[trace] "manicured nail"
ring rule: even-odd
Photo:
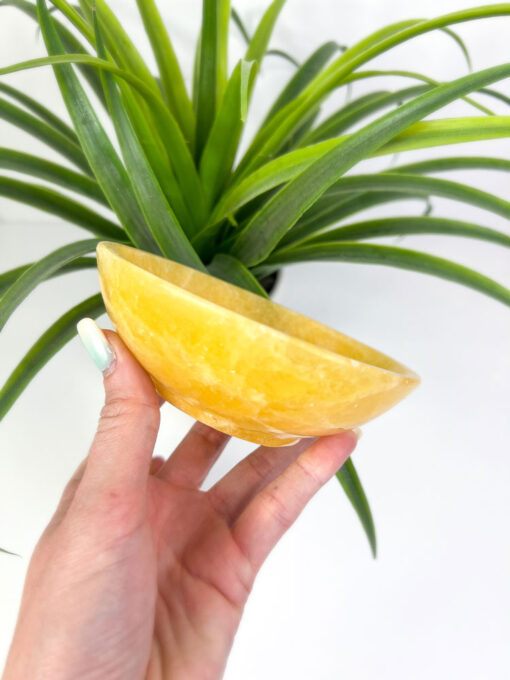
[[[77,327],[78,333],[81,340],[90,357],[102,373],[106,372],[112,365],[115,359],[115,354],[113,348],[106,338],[104,334],[92,318],[84,318],[78,322]]]
[[[354,427],[356,428],[352,428],[352,431],[355,435],[358,441],[362,436],[363,432],[362,431],[359,427]]]

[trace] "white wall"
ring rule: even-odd
[[[271,556],[259,576],[229,662],[226,680],[267,678],[377,680],[427,679],[500,680],[510,678],[510,537],[508,529],[510,474],[510,315],[504,306],[475,292],[427,276],[379,267],[331,264],[289,267],[275,299],[397,357],[422,375],[423,385],[396,409],[367,426],[355,459],[374,511],[379,539],[379,558],[373,562],[358,523],[334,480],[319,494]],[[0,544],[23,555],[21,559],[0,555],[0,661],[6,653],[14,623],[25,569],[33,546],[53,510],[64,483],[88,448],[102,399],[100,379],[75,339],[43,370],[2,423],[0,439]],[[272,45],[284,48],[301,59],[327,38],[350,44],[384,23],[423,15],[422,2],[365,0],[295,0],[286,5]],[[44,328],[67,308],[97,289],[96,274],[87,272],[45,283],[18,310],[0,337],[0,381],[5,377]],[[81,236],[81,231],[33,210],[0,198],[0,270],[16,266]],[[380,58],[379,67],[415,69],[442,80],[465,73],[461,54],[448,37],[434,33]],[[454,259],[510,285],[509,252],[489,244],[445,237],[407,237],[405,245]],[[462,25],[458,29],[472,49],[475,69],[508,61],[509,18]],[[32,23],[10,9],[0,8],[0,65],[43,54]],[[188,74],[199,13],[198,0],[173,0],[165,14]],[[274,57],[265,63],[248,126],[252,130],[293,68]],[[64,113],[51,72],[43,70],[10,76],[9,81]],[[434,212],[508,230],[504,218],[436,198]],[[165,456],[191,423],[187,417],[166,405],[157,449]],[[508,199],[508,179],[500,173],[463,172],[457,178]],[[451,152],[509,157],[509,140],[479,143],[467,149],[444,149],[406,156],[405,160]],[[50,155],[44,147],[1,122],[0,144]],[[217,478],[250,449],[249,444],[232,442],[211,476]],[[133,0],[116,0],[110,4],[122,14],[124,26],[140,39]],[[465,0],[428,0],[426,12],[429,16],[478,4]],[[235,3],[252,28],[267,0],[244,0]],[[441,115],[474,114],[465,105],[455,105]],[[402,214],[418,208],[411,203],[399,207]],[[399,80],[381,86],[403,86]],[[330,106],[343,101],[339,93]],[[233,41],[237,55],[242,43]],[[509,113],[497,102],[494,109]],[[509,94],[508,81],[500,87]]]

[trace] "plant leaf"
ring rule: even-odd
[[[36,117],[4,99],[0,97],[0,117],[40,140],[66,158],[87,174],[91,174],[90,166],[80,147],[53,127]]]
[[[0,548],[0,553],[7,554],[13,556],[21,557],[20,556],[20,555],[16,553],[12,552],[2,548]]]
[[[90,177],[74,171],[55,163],[47,161],[39,157],[9,149],[0,147],[0,168],[27,174],[43,179],[93,199],[109,207],[102,191],[96,181]]]
[[[141,80],[132,74],[103,59],[86,55],[65,55],[59,54],[41,59],[36,59],[12,65],[0,70],[0,75],[48,65],[59,66],[80,63],[86,63],[94,66],[103,71],[110,72],[125,81],[144,97],[151,108],[151,119],[157,120],[157,129],[164,131],[162,141],[178,182],[186,204],[193,216],[195,229],[205,221],[205,203],[201,185],[192,157],[177,122],[163,102],[161,98],[156,96]],[[131,109],[130,114],[135,113],[136,118],[136,113]]]
[[[195,116],[191,102],[188,96],[180,67],[170,38],[154,0],[137,0],[137,5],[143,21],[159,70],[163,92],[167,103],[179,124],[184,136],[193,147]]]
[[[442,179],[386,172],[375,175],[365,175],[344,177],[332,186],[324,196],[326,200],[324,206],[318,213],[314,211],[310,217],[305,213],[302,222],[295,227],[289,235],[293,243],[302,240],[319,229],[333,224],[336,220],[337,200],[341,200],[344,193],[350,196],[354,193],[360,193],[368,191],[386,191],[404,193],[409,192],[412,196],[420,195],[427,196],[434,195],[460,201],[481,208],[510,219],[510,202],[470,186]]]
[[[38,185],[26,183],[9,177],[0,177],[0,196],[26,204],[60,217],[89,231],[98,237],[110,240],[127,242],[127,235],[117,225],[81,204],[51,189]]]
[[[100,241],[96,239],[83,240],[62,247],[43,257],[24,272],[0,299],[0,332],[10,316],[21,303],[37,286],[41,282],[65,265],[76,259],[94,251]]]
[[[510,160],[500,158],[482,157],[476,156],[474,157],[462,156],[460,157],[450,157],[431,159],[393,167],[385,172],[412,174],[424,174],[456,170],[479,169],[510,171]]]
[[[76,259],[65,265],[47,277],[48,279],[51,278],[82,269],[96,268],[97,264],[95,258],[89,257],[82,257]],[[35,263],[29,263],[4,272],[0,274],[0,296],[26,271]]]
[[[279,49],[270,49],[266,51],[266,56],[277,56],[282,58],[289,62],[297,68],[300,66],[300,62],[298,61],[287,52],[283,50]]]
[[[217,20],[218,36],[217,72],[216,83],[216,111],[219,111],[228,81],[228,56],[230,12],[230,0],[218,0],[218,16]]]
[[[131,183],[124,167],[121,162],[70,65],[53,66],[59,86],[84,152],[105,195],[133,243],[139,248],[153,252],[158,252],[158,248],[146,223],[140,208],[133,195]],[[63,48],[44,0],[37,0],[41,29],[48,51],[52,55],[61,53]]]
[[[336,223],[349,216],[383,204],[400,201],[419,200],[429,202],[428,194],[417,194],[388,191],[368,191],[360,193],[339,195],[325,193],[300,219],[281,241],[279,247],[286,247],[291,243],[304,241],[320,232],[326,227]]]
[[[239,14],[236,9],[232,7],[231,10],[231,16],[233,20],[240,32],[246,43],[249,44],[251,38]]]
[[[74,34],[70,31],[59,21],[55,20],[55,26],[64,46],[65,50],[70,53],[89,55],[89,53],[80,41],[76,38]],[[101,103],[105,105],[101,84],[97,72],[89,66],[85,64],[79,64],[78,68]],[[0,5],[15,7],[23,12],[38,23],[37,7],[32,3],[25,0],[0,0]]]
[[[254,62],[247,63],[241,60],[234,69],[225,92],[220,109],[216,117],[201,158],[200,167],[200,175],[206,197],[207,205],[212,205],[227,180],[234,161],[243,128],[243,115],[247,105],[246,103],[248,84]]]
[[[153,236],[163,253],[169,258],[198,269],[205,269],[169,205],[154,175],[122,104],[119,93],[111,75],[103,71],[105,95],[131,181],[132,187]],[[104,49],[99,31],[99,23],[96,21],[96,40],[99,56],[105,58]]]
[[[301,140],[302,147],[339,136],[353,125],[374,113],[393,104],[402,102],[430,90],[432,86],[420,85],[402,89],[396,92],[380,91],[373,91],[353,100],[326,119]]]
[[[352,135],[348,135],[339,138],[327,140],[289,152],[267,163],[231,186],[225,191],[210,217],[209,225],[220,221],[231,215],[243,205],[257,196],[294,178],[327,152],[336,147]],[[376,156],[418,148],[468,142],[483,139],[491,139],[509,136],[510,118],[506,116],[495,116],[488,118],[461,118],[443,119],[420,122],[410,126],[403,135],[398,135],[392,140],[370,155]]]
[[[456,32],[449,28],[446,27],[439,30],[452,38],[457,44],[463,54],[470,72],[472,71],[472,63],[470,55],[467,47],[465,43],[461,38]]]
[[[0,81],[0,92],[2,92],[20,103],[43,121],[52,127],[58,132],[66,137],[77,146],[79,146],[79,141],[73,129],[52,112],[35,100],[19,90]]]
[[[104,304],[100,294],[95,294],[72,308],[61,317],[40,337],[13,371],[0,391],[0,420],[2,419],[32,379],[55,354],[70,340],[76,335],[76,323],[84,317],[96,318],[105,312]]]
[[[339,50],[339,45],[335,42],[331,41],[322,45],[310,55],[306,61],[300,66],[294,75],[288,82],[275,101],[265,118],[261,126],[262,127],[271,120],[278,111],[300,94],[303,90],[322,69],[331,58],[335,52]]]
[[[377,553],[377,545],[375,528],[372,513],[367,498],[356,470],[350,457],[336,474],[336,476],[342,487],[346,495],[359,518],[368,540],[374,559]]]
[[[267,51],[268,45],[275,25],[279,15],[285,3],[285,0],[273,0],[262,17],[254,33],[249,42],[247,51],[245,57],[245,61],[256,61],[260,63]]]
[[[465,221],[427,216],[399,216],[395,217],[375,219],[346,225],[315,236],[305,242],[309,245],[324,242],[353,241],[387,236],[419,234],[432,234],[455,235],[487,241],[510,247],[510,236],[502,232]]]
[[[219,0],[203,0],[203,11],[201,32],[197,86],[196,109],[195,157],[198,164],[214,121],[217,104],[218,48],[218,24]]]
[[[242,288],[266,298],[270,298],[268,294],[249,270],[237,259],[225,253],[217,253],[208,268],[210,274],[216,277]]]
[[[348,49],[315,78],[301,94],[278,113],[266,128],[255,136],[239,167],[238,177],[252,170],[274,155],[293,131],[297,128],[315,106],[337,88],[346,82],[347,77],[360,66],[386,51],[419,35],[455,24],[476,19],[498,16],[510,15],[510,4],[480,6],[428,20],[412,20],[386,27],[369,36]]]
[[[411,125],[446,104],[466,94],[510,75],[510,64],[502,64],[464,77],[447,84],[441,85],[379,118],[341,142],[285,186],[265,204],[239,235],[231,252],[248,266],[253,266],[266,258],[283,236],[309,207],[337,180],[349,169],[363,158],[373,153]]]
[[[501,302],[510,307],[510,290],[493,280],[467,267],[445,259],[421,252],[390,246],[344,242],[339,243],[329,242],[315,245],[305,245],[298,247],[284,249],[275,253],[265,261],[261,267],[257,267],[255,271],[257,276],[270,269],[293,263],[312,260],[331,261],[385,265],[425,273],[458,283],[476,290]]]

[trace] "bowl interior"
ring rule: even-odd
[[[269,300],[207,274],[167,259],[126,246],[113,243],[102,243],[99,247],[106,247],[112,253],[151,274],[198,297],[283,333],[353,360],[414,379],[419,378],[413,371],[391,358],[331,328]]]

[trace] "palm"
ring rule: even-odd
[[[205,659],[211,665],[211,677],[217,677],[221,671],[240,619],[252,579],[252,570],[239,548],[225,519],[213,506],[207,494],[196,490],[183,488],[158,478],[151,478],[149,489],[149,520],[152,527],[157,558],[157,589],[153,651],[165,649],[165,665],[181,672],[184,677],[195,677],[194,669],[203,669]],[[159,660],[151,660],[151,666],[156,667]]]

